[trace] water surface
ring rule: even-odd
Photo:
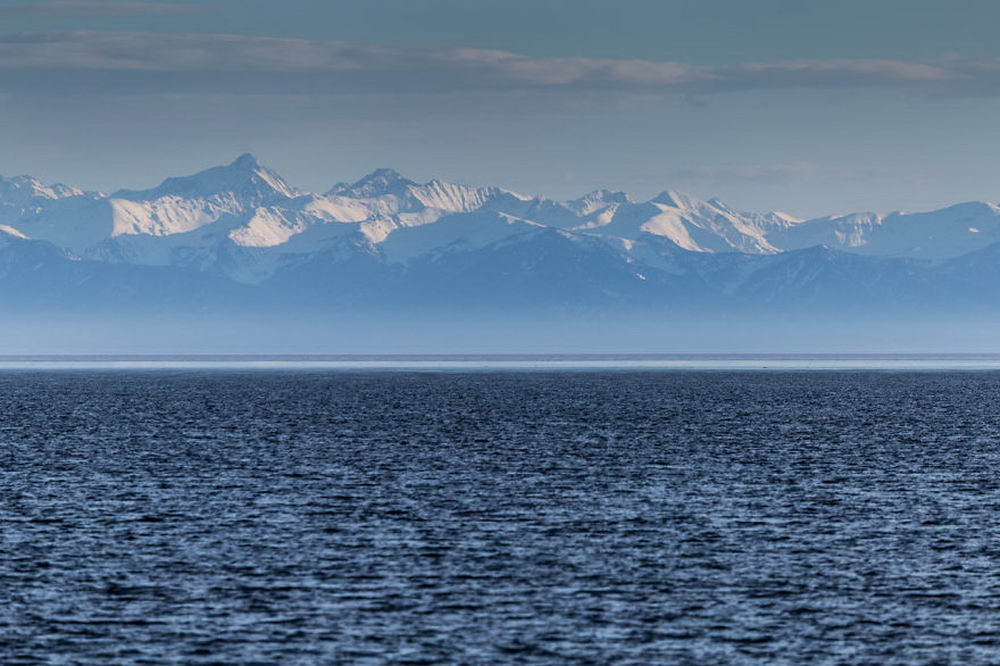
[[[827,663],[996,663],[1000,658],[1000,374],[993,372],[751,371],[523,371],[394,372],[302,370],[10,371],[0,374],[0,660],[4,663]]]

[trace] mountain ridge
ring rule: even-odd
[[[445,215],[472,212],[485,208],[542,224],[624,238],[647,232],[666,237],[688,250],[713,252],[736,251],[751,253],[780,252],[822,244],[875,255],[948,258],[1000,240],[1000,207],[985,201],[959,203],[936,211],[840,214],[804,220],[776,211],[760,213],[735,210],[717,198],[702,200],[667,188],[648,201],[635,201],[628,193],[597,190],[567,201],[522,195],[498,186],[477,187],[437,180],[418,183],[389,168],[379,168],[350,184],[339,183],[321,195],[296,188],[248,152],[227,165],[212,167],[189,176],[167,178],[157,186],[143,190],[118,190],[107,196],[60,184],[50,186],[28,175],[0,180],[0,222],[27,235],[70,247],[54,232],[34,236],[30,228],[40,226],[37,219],[49,216],[51,205],[66,199],[104,202],[112,207],[109,237],[128,235],[166,236],[191,231],[215,222],[223,215],[249,216],[261,209],[274,209],[311,218],[309,222],[368,223],[371,230],[390,220],[392,230],[436,221]],[[885,228],[915,232],[918,221],[924,236],[907,245],[883,239]],[[953,248],[929,232],[947,231],[945,221],[964,220],[966,228],[949,232],[964,239]],[[12,208],[30,203],[35,207],[13,215]],[[387,235],[384,229],[376,234],[381,242]],[[73,211],[78,217],[88,211]]]
[[[478,187],[436,180],[420,183],[384,167],[320,194],[297,189],[249,153],[228,164],[165,180],[151,189],[96,193],[26,177],[0,179],[0,257],[9,270],[0,276],[0,308],[14,302],[30,306],[32,290],[53,308],[73,294],[74,306],[90,298],[80,284],[91,284],[94,302],[103,294],[121,307],[184,306],[240,309],[240,303],[263,310],[293,303],[306,310],[412,310],[613,312],[628,308],[638,312],[848,311],[938,308],[996,309],[1000,275],[992,259],[1000,260],[1000,206],[985,202],[969,202],[923,213],[857,213],[801,220],[780,212],[738,212],[719,199],[703,200],[667,189],[647,201],[636,201],[627,193],[601,189],[567,201],[524,195],[496,186]],[[179,292],[180,286],[201,291],[196,297]],[[131,286],[123,290],[108,281],[116,279]]]

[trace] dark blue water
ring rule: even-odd
[[[1000,373],[770,372],[548,372],[436,373],[84,371],[0,373],[0,663],[25,663],[998,663],[1000,649]]]

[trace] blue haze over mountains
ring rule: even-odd
[[[927,213],[855,213],[802,221],[777,212],[751,213],[667,191],[648,201],[633,201],[625,192],[597,191],[571,201],[556,201],[493,187],[474,187],[436,181],[418,184],[387,168],[320,194],[300,191],[249,154],[227,165],[167,181],[150,190],[95,193],[24,177],[0,179],[0,304],[7,351],[275,351],[677,351],[782,351],[775,344],[800,350],[849,349],[850,326],[869,327],[865,339],[886,351],[935,345],[938,351],[982,349],[1000,310],[1000,206],[974,201]],[[958,342],[937,327],[975,322],[982,339]],[[918,328],[927,334],[896,343],[897,334]]]

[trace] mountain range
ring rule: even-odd
[[[931,212],[855,213],[803,220],[779,212],[753,213],[735,210],[718,199],[704,201],[669,190],[642,202],[622,192],[599,190],[568,202],[523,195],[497,186],[475,187],[434,180],[421,184],[382,168],[353,183],[338,183],[323,194],[299,190],[250,154],[191,176],[168,178],[153,189],[96,193],[23,176],[0,179],[0,312],[199,313],[309,313],[336,316],[389,313],[503,316],[613,316],[623,313],[653,317],[753,314],[834,315],[949,313],[1000,314],[1000,206],[983,202],[964,203]]]

